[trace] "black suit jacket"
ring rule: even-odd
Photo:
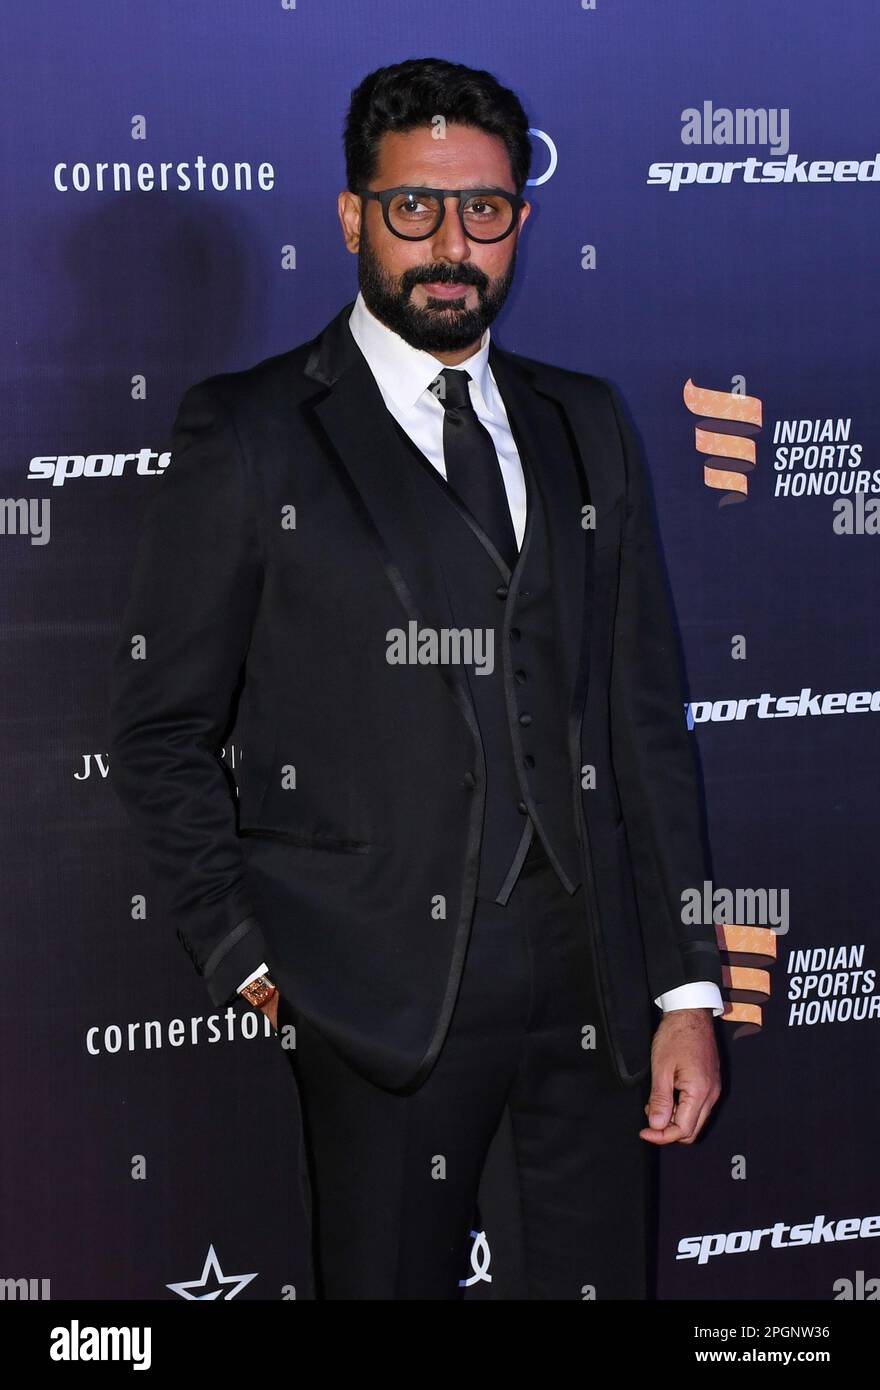
[[[111,677],[111,778],[140,836],[170,914],[216,1006],[233,1000],[240,981],[265,959],[284,996],[366,1077],[391,1089],[411,1088],[424,1080],[439,1052],[454,1004],[474,905],[484,800],[486,760],[462,667],[389,665],[386,634],[412,620],[431,628],[455,627],[412,480],[413,465],[349,327],[350,302],[314,340],[244,370],[212,376],[185,391],[173,425],[171,465],[147,505]],[[572,801],[581,839],[585,920],[617,1071],[628,1084],[646,1074],[657,1013],[653,997],[691,980],[722,980],[714,928],[682,925],[680,893],[709,878],[694,756],[686,726],[680,657],[644,470],[630,429],[606,381],[506,352],[492,340],[489,360],[513,426],[540,471],[548,515],[566,686]],[[233,778],[220,754],[230,733],[242,751]],[[583,490],[596,508],[596,530],[582,526]],[[596,789],[583,789],[581,768],[596,767]]]

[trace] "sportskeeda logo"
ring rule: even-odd
[[[145,447],[133,453],[101,453],[48,456],[35,456],[30,460],[27,477],[32,480],[51,481],[53,487],[61,487],[69,480],[82,478],[97,479],[122,476],[129,464],[134,465],[136,473],[143,475],[162,475],[171,462],[171,451],[161,452]]]
[[[772,1227],[688,1237],[679,1240],[676,1260],[695,1259],[703,1265],[716,1256],[752,1253],[762,1248],[782,1249],[880,1236],[880,1215],[827,1220],[823,1214],[815,1217],[812,1222],[791,1225],[778,1221]]]
[[[775,696],[767,691],[756,697],[723,698],[712,701],[703,700],[689,701],[685,705],[687,727],[691,731],[696,724],[742,722],[754,711],[754,717],[760,719],[802,718],[864,713],[880,711],[880,690],[851,692],[813,693],[811,687],[803,687],[799,695]]]
[[[751,185],[770,185],[880,182],[880,151],[865,159],[804,159],[789,150],[790,108],[737,108],[715,107],[711,100],[704,100],[700,107],[685,108],[680,114],[680,142],[689,146],[766,146],[770,153],[781,157],[767,160],[751,155],[744,159],[727,161],[721,159],[654,162],[650,164],[646,181],[648,185],[666,187],[672,194],[691,184],[703,187],[726,186],[736,182]]]

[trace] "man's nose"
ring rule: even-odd
[[[455,261],[460,261],[469,258],[470,252],[469,241],[465,234],[458,212],[458,197],[451,197],[444,200],[445,210],[443,220],[432,241],[432,249],[436,259],[444,258]]]

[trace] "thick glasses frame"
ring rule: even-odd
[[[522,196],[497,187],[481,187],[455,190],[446,188],[435,188],[424,186],[403,185],[381,190],[359,189],[351,190],[362,197],[379,201],[382,207],[384,221],[389,230],[400,239],[415,241],[426,239],[436,234],[444,219],[446,211],[446,197],[458,197],[458,213],[462,228],[468,238],[481,244],[497,242],[509,236],[516,226],[517,215],[525,200]],[[498,236],[486,238],[472,236],[465,226],[463,215],[465,199],[480,194],[502,195],[511,204],[511,223],[507,231]],[[409,236],[397,230],[391,223],[389,208],[391,198],[400,192],[417,195],[426,194],[437,196],[440,202],[440,215],[435,225],[427,232],[414,236]]]

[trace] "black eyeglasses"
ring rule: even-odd
[[[423,240],[436,233],[445,216],[445,200],[450,197],[458,198],[458,213],[466,235],[476,242],[495,242],[504,239],[513,230],[519,210],[525,201],[522,196],[497,188],[446,189],[407,185],[381,190],[357,189],[352,191],[362,197],[379,201],[382,207],[385,224],[394,235],[409,240]]]

